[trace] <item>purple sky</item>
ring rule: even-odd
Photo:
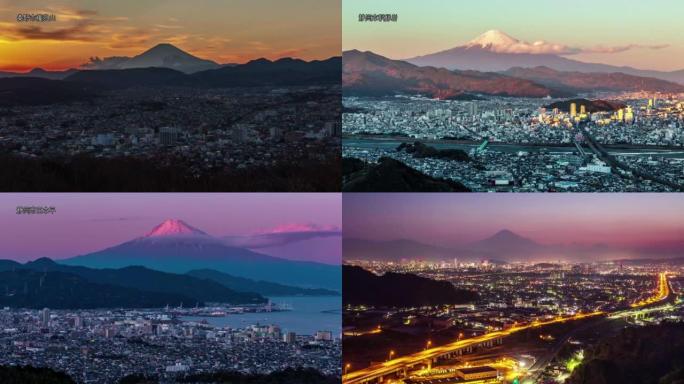
[[[623,194],[433,194],[343,194],[344,237],[378,240],[411,239],[426,243],[445,246],[462,244],[486,238],[502,229],[508,229],[543,244],[567,244],[572,243],[641,246],[671,244],[682,244],[684,240],[684,197],[680,194],[647,194],[641,193]]]
[[[154,193],[146,194],[37,194],[23,193],[19,194],[0,194],[0,259],[30,260],[40,257],[63,258],[95,251],[121,243],[143,235],[167,218],[181,219],[193,226],[215,236],[242,236],[268,232],[275,228],[289,228],[293,231],[309,228],[341,228],[341,195],[332,193],[313,194],[257,193],[193,194],[189,193],[175,194]],[[322,247],[317,244],[317,253],[310,252],[306,255],[296,254],[296,246],[283,250],[277,256],[339,264],[341,255],[341,241],[337,241],[327,241],[328,246]],[[52,215],[16,215],[16,206],[54,206],[57,212]]]

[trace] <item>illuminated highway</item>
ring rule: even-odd
[[[661,301],[668,297],[670,293],[667,279],[665,271],[664,272],[659,273],[659,279],[657,291],[655,295],[647,299],[631,304],[631,308],[636,308],[641,307]]]
[[[421,364],[425,364],[445,355],[496,340],[524,330],[570,321],[584,319],[601,315],[612,315],[602,311],[587,313],[579,313],[572,316],[558,317],[548,320],[535,320],[531,323],[516,325],[504,330],[490,332],[473,338],[463,339],[444,345],[394,359],[343,375],[343,384],[356,384],[365,383],[406,369]],[[654,296],[635,303],[630,306],[635,309],[659,302],[667,298],[670,294],[666,273],[658,274],[658,287]]]

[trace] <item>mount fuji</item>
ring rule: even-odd
[[[155,67],[172,69],[186,73],[192,73],[212,69],[216,69],[221,67],[219,64],[211,60],[203,59],[196,57],[169,43],[161,43],[138,55],[131,57],[119,56],[121,57],[110,57],[102,59],[98,58],[91,58],[91,62],[85,65],[86,68],[93,69],[126,69]]]
[[[246,249],[227,245],[225,241],[191,226],[181,220],[170,219],[161,223],[143,236],[100,251],[58,261],[63,264],[83,266],[93,268],[120,268],[130,266],[141,266],[170,273],[183,273],[199,269],[211,269],[240,277],[310,288],[323,288],[339,290],[341,285],[341,270],[339,266],[310,262],[288,260],[259,253]]]
[[[418,66],[429,66],[454,70],[474,70],[492,72],[505,71],[515,67],[527,68],[546,67],[559,71],[573,71],[587,73],[613,73],[617,72],[635,76],[650,77],[684,84],[684,69],[670,72],[634,68],[626,66],[617,66],[599,63],[589,63],[567,58],[563,55],[569,55],[567,47],[542,41],[538,41],[530,43],[517,39],[499,30],[489,30],[463,45],[430,54],[410,58],[403,60]]]

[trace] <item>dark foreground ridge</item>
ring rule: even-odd
[[[451,283],[444,281],[437,281],[410,274],[403,274],[388,272],[380,277],[360,267],[352,266],[343,266],[343,304],[397,307],[427,306],[447,304],[459,304],[476,301],[479,296],[474,292],[455,288]]]
[[[270,167],[227,170],[219,169],[195,174],[179,160],[172,165],[160,166],[148,160],[135,158],[97,158],[86,156],[78,156],[71,158],[26,158],[8,154],[0,156],[0,184],[5,192],[45,191],[50,192],[188,192],[227,192],[231,191],[268,192],[274,191],[323,192],[339,191],[340,186],[339,159],[334,159],[323,161],[300,161],[280,164]]]
[[[245,374],[233,371],[219,371],[215,372],[189,375],[179,378],[174,382],[181,383],[242,384],[336,384],[340,381],[339,377],[327,376],[314,369],[309,368],[287,369],[267,374]],[[75,384],[74,380],[63,372],[58,372],[48,368],[39,368],[28,366],[17,367],[13,366],[0,366],[0,383],[7,384]],[[156,376],[136,375],[129,375],[119,380],[117,384],[159,384],[160,380]]]
[[[577,367],[566,383],[573,384],[635,384],[648,383],[671,384],[684,382],[684,324],[663,324],[654,326],[624,329],[620,335],[606,339],[599,343],[584,354],[586,362]]]
[[[40,368],[28,366],[0,366],[0,383],[7,384],[75,384],[75,381],[71,379],[68,375],[62,372],[58,372],[48,368]]]
[[[209,383],[232,384],[337,384],[341,381],[339,377],[329,376],[324,375],[314,369],[308,368],[292,369],[294,368],[288,368],[284,370],[275,372],[265,375],[251,375],[228,371],[190,375],[178,380],[181,383]]]
[[[23,264],[14,263],[3,260],[0,264],[0,278],[7,294],[0,296],[0,305],[27,308],[85,309],[90,308],[144,308],[163,307],[167,305],[193,305],[208,302],[219,302],[237,304],[264,304],[267,300],[259,294],[231,289],[213,281],[186,275],[162,272],[138,266],[131,266],[119,269],[95,269],[78,266],[69,266],[58,264],[46,258]]]
[[[378,165],[371,165],[357,159],[343,158],[343,176],[345,181],[343,185],[343,192],[471,192],[468,188],[461,183],[450,180],[432,178],[392,158],[384,157],[379,159]]]
[[[412,154],[413,158],[430,158],[463,161],[469,161],[471,160],[468,154],[464,151],[460,149],[443,149],[441,150],[417,141],[412,144],[408,143],[402,143],[397,147],[397,151],[403,150],[408,153]]]

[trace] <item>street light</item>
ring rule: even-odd
[[[389,355],[389,359],[387,360],[391,360],[393,356],[395,353],[395,351],[394,350],[390,350]]]
[[[426,349],[429,349],[432,343],[431,340],[428,340],[426,344]]]
[[[351,364],[349,363],[348,362],[345,366],[345,375],[348,374],[349,369],[351,368]]]

